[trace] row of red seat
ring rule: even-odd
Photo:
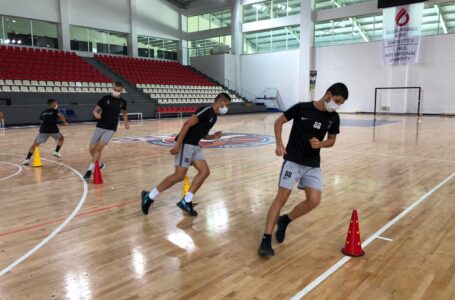
[[[81,57],[72,52],[68,52],[55,50],[39,49],[24,47],[4,46],[0,46],[0,79],[25,80],[31,80],[85,82],[111,82],[111,80],[87,62]]]
[[[196,112],[197,108],[197,107],[192,106],[186,107],[188,106],[176,106],[174,107],[157,107],[156,110],[157,113],[192,113]]]
[[[94,57],[99,61],[106,65],[114,71],[121,75],[131,83],[136,84],[158,84],[181,85],[215,86],[216,84],[206,78],[192,69],[177,62],[167,62],[155,60],[126,57],[103,55],[97,55]]]

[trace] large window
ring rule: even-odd
[[[314,43],[316,47],[343,44],[358,43],[382,40],[383,36],[383,18],[381,14],[367,16],[353,17],[319,22],[315,24]],[[422,36],[431,35],[455,33],[455,2],[443,4],[425,4],[422,27]]]
[[[214,37],[210,38],[191,41],[190,40],[189,46],[190,44],[189,53],[189,57],[202,56],[209,55],[212,53],[212,49],[216,47],[224,46],[231,47],[231,34],[226,36]]]
[[[223,10],[201,15],[188,17],[187,22],[187,32],[195,32],[226,27],[231,26],[231,9]]]
[[[318,10],[328,9],[342,7],[365,2],[374,1],[372,0],[316,0],[315,3],[315,9]]]
[[[140,57],[144,57],[164,59],[173,60],[177,60],[177,54],[178,42],[174,40],[163,39],[151,37],[143,36],[138,36],[138,53]]]
[[[300,28],[299,24],[294,26],[289,26],[278,28],[260,31],[244,33],[243,38],[243,50],[244,54],[250,54],[257,53],[281,51],[294,49],[298,49],[300,45]]]
[[[127,33],[122,33],[107,31],[70,25],[70,36],[71,50],[86,51],[96,53],[103,53],[127,55]]]
[[[0,37],[0,44],[22,45],[53,48],[58,48],[57,28],[57,24],[48,22],[27,19],[7,16],[0,16],[0,30],[1,28]]]
[[[292,15],[300,14],[300,0],[269,0],[271,1],[266,1],[243,6],[243,22],[246,23],[259,21],[271,19],[284,17]]]

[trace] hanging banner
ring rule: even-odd
[[[317,73],[317,71],[315,70],[310,70],[310,92],[314,92],[316,87]]]
[[[399,65],[414,64],[419,62],[419,56],[421,37],[421,29],[424,6],[423,2],[418,4],[408,5],[389,8],[383,10],[383,61],[384,65]]]

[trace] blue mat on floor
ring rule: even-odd
[[[341,123],[340,121],[341,126],[361,127],[369,127],[380,126],[389,124],[400,123],[400,121],[396,121],[378,120],[375,121],[374,119],[369,120],[355,119],[341,119]]]

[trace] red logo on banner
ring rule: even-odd
[[[395,19],[397,25],[401,27],[405,26],[409,23],[410,19],[410,17],[406,10],[403,8],[401,8],[397,15]]]

